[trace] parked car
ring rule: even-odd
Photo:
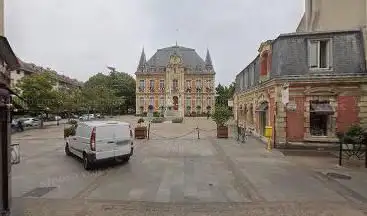
[[[21,119],[20,119],[25,127],[35,127],[40,125],[40,120],[35,118],[23,118]]]
[[[127,162],[133,154],[134,147],[131,127],[129,123],[113,121],[89,121],[79,123],[76,129],[75,136],[70,136],[65,139],[65,151],[66,155],[75,155],[83,159],[83,164],[85,169],[88,170],[92,168],[95,163],[109,159],[113,159]]]
[[[80,115],[79,120],[85,121],[90,120],[94,120],[95,118],[94,114],[86,114],[81,116]]]

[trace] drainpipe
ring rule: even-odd
[[[0,184],[1,184],[0,195],[0,215],[4,216],[10,214],[11,198],[11,188],[10,181],[11,175],[10,152],[10,145],[11,141],[10,132],[10,117],[11,99],[11,95],[9,91],[4,84],[0,84],[0,143],[1,167],[0,171],[1,175],[1,179]]]

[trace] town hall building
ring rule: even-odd
[[[215,72],[210,55],[208,50],[204,61],[194,49],[176,45],[174,46],[158,49],[154,55],[148,61],[143,48],[137,70],[135,74],[137,82],[136,91],[136,111],[138,115],[148,111],[149,105],[153,110],[158,112],[168,110],[172,111],[177,116],[181,116],[200,113],[212,112],[214,108],[215,96]]]

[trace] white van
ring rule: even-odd
[[[133,136],[130,124],[129,123],[113,121],[91,121],[87,122],[80,122],[77,127],[75,136],[66,137],[65,153],[68,155],[75,155],[83,159],[84,168],[89,170],[96,162],[108,159],[114,159],[124,161],[128,161],[133,154]]]

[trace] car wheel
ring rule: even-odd
[[[83,157],[83,165],[85,170],[90,170],[91,168],[91,164],[87,156],[84,154]]]
[[[67,156],[71,156],[72,154],[70,151],[68,144],[66,144],[65,147],[65,152]]]

